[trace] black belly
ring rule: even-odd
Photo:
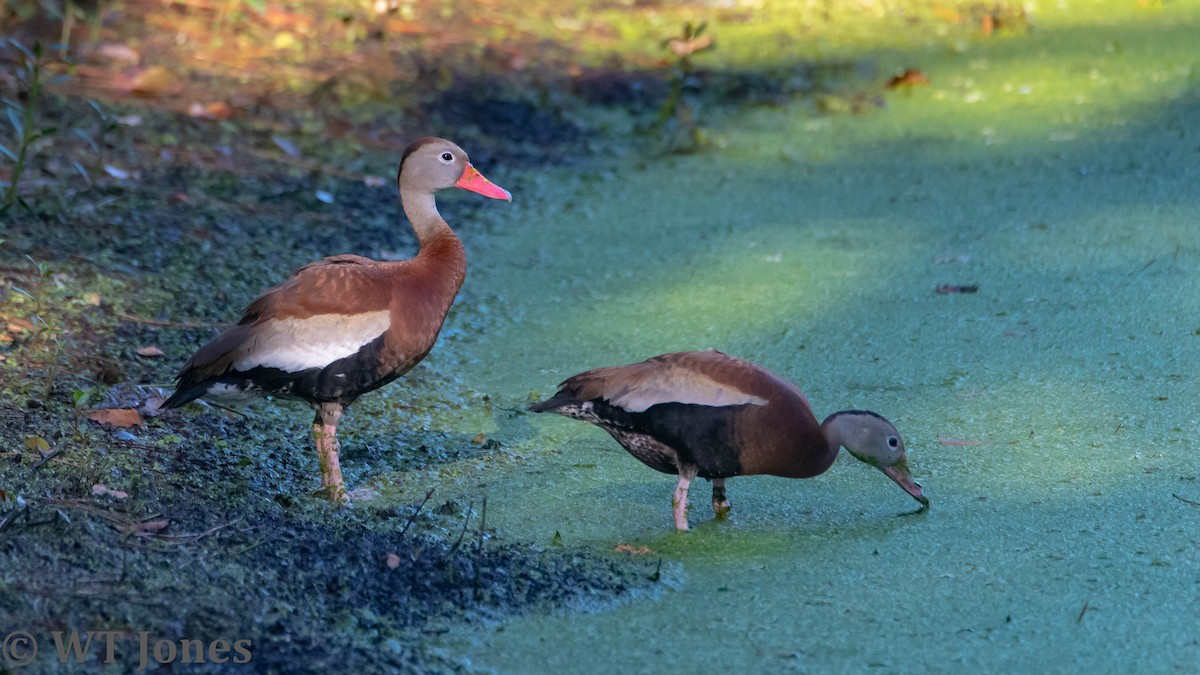
[[[741,469],[735,431],[738,413],[746,406],[728,406],[716,407],[693,404],[669,403],[655,405],[640,413],[632,413],[595,399],[592,405],[597,424],[606,430],[631,454],[650,467],[666,473],[677,473],[680,465],[696,465],[699,476],[705,478],[724,478],[740,475]]]
[[[400,373],[379,374],[380,355],[383,347],[383,336],[362,347],[354,354],[335,361],[323,367],[316,367],[294,372],[272,367],[259,366],[245,371],[232,371],[209,381],[207,385],[223,384],[251,392],[318,403],[338,402],[348,404],[363,394],[383,386],[396,379]]]

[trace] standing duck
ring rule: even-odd
[[[346,408],[360,396],[387,384],[409,371],[430,352],[465,276],[466,260],[462,243],[439,214],[433,193],[455,187],[511,202],[511,194],[485,179],[471,164],[466,153],[451,141],[429,137],[412,142],[403,153],[397,180],[403,209],[421,246],[415,258],[397,262],[381,262],[354,255],[328,257],[300,268],[290,279],[262,293],[248,305],[239,323],[216,336],[197,351],[180,371],[176,390],[162,405],[175,408],[201,397],[244,399],[263,394],[307,401],[316,411],[312,431],[321,469],[323,489],[334,502],[348,501],[338,458],[337,426]]]
[[[672,501],[676,529],[687,530],[687,496],[690,483],[698,476],[713,481],[712,506],[718,519],[723,519],[731,508],[724,491],[727,477],[764,474],[794,478],[814,477],[828,470],[843,445],[854,457],[879,469],[926,508],[930,503],[907,467],[905,446],[893,424],[874,412],[855,410],[836,412],[819,425],[803,393],[796,386],[755,364],[715,351],[664,354],[636,364],[594,369],[567,378],[553,397],[530,407],[532,412],[552,412],[595,424],[606,431],[633,456],[651,468],[680,476]]]

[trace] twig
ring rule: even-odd
[[[1185,503],[1189,504],[1193,506],[1200,507],[1200,502],[1195,501],[1184,498],[1176,494],[1172,493],[1173,497]]]
[[[471,513],[473,509],[473,503],[468,506],[467,512],[463,527],[458,538],[446,555],[444,559],[445,561],[449,561],[459,548],[465,536],[465,533],[469,524]]]
[[[121,312],[115,312],[116,316],[121,319],[147,325],[162,327],[189,329],[210,328],[223,326],[223,324],[207,324],[188,322],[175,322],[152,319],[131,315]]]
[[[248,545],[237,551],[234,555],[239,556],[267,542],[265,538],[257,541],[252,544]]]
[[[658,582],[661,580],[661,576],[662,556],[659,556],[655,572],[651,575],[650,580],[654,582]]]
[[[475,574],[474,583],[474,599],[477,603],[481,598],[481,571],[482,549],[486,525],[487,498],[486,493],[483,498],[481,520],[478,536],[474,569]]]
[[[1077,618],[1077,623],[1081,622],[1085,614],[1089,608],[1089,602],[1086,600]]]
[[[48,453],[43,454],[39,461],[31,467],[31,472],[35,472],[52,459],[62,452],[62,447],[58,447]]]
[[[427,502],[428,502],[435,490],[434,488],[430,488],[422,501],[413,513],[408,519],[401,531],[399,537],[402,540],[413,523]]]
[[[0,532],[3,532],[19,514],[23,512],[28,514],[28,505],[23,509],[14,509],[1,520],[0,521]]]
[[[174,535],[154,535],[154,538],[158,539],[167,543],[193,543],[201,539],[221,530],[234,525],[243,520],[239,517],[233,521],[220,525],[215,526],[205,531],[197,533],[189,533]]]

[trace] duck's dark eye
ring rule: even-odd
[[[898,447],[899,443],[898,438],[894,436],[890,436],[887,440],[889,446],[893,448]]]
[[[441,160],[445,162],[449,162],[453,161],[453,155],[449,152],[444,152],[441,156]]]

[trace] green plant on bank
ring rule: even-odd
[[[32,257],[26,256],[36,271],[35,285],[28,290],[13,285],[10,289],[34,302],[34,308],[29,320],[34,328],[32,342],[44,342],[47,347],[46,373],[44,380],[43,400],[49,399],[52,395],[54,382],[62,356],[63,346],[60,340],[61,328],[46,320],[45,289],[50,280],[51,270],[45,263],[35,261]]]
[[[21,52],[21,63],[16,72],[16,79],[24,87],[24,102],[6,98],[1,99],[14,141],[12,149],[0,143],[0,154],[13,163],[9,181],[0,200],[0,215],[4,214],[18,202],[28,207],[18,195],[17,189],[21,177],[31,156],[32,146],[37,140],[55,132],[54,128],[35,129],[35,115],[45,83],[41,61],[42,51],[40,42],[35,42],[32,50],[12,38],[2,41]]]
[[[686,22],[680,35],[662,41],[661,47],[671,52],[677,59],[671,81],[671,89],[660,110],[657,118],[651,127],[653,131],[668,133],[668,149],[672,152],[686,153],[698,150],[705,145],[705,138],[696,121],[700,83],[694,72],[693,56],[714,49],[716,45],[711,35],[704,35],[708,22],[696,24]]]

